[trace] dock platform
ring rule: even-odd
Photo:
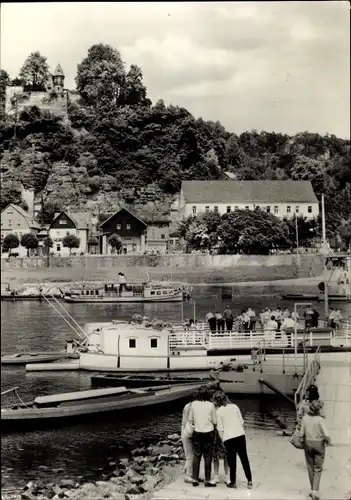
[[[298,500],[307,499],[310,491],[307,471],[303,450],[297,450],[289,442],[289,438],[277,436],[275,431],[262,431],[254,429],[248,429],[246,433],[249,457],[251,464],[254,488],[250,491],[246,487],[246,482],[239,459],[237,473],[238,477],[237,489],[230,489],[225,486],[223,476],[216,488],[205,488],[202,483],[196,488],[184,482],[184,477],[180,476],[172,483],[153,494],[153,500],[216,500],[238,499],[263,500]],[[316,383],[325,406],[327,424],[330,431],[333,446],[327,448],[324,469],[321,482],[321,500],[350,500],[351,496],[351,359],[351,353],[336,353],[328,356],[324,355],[321,364],[321,369],[317,377]]]

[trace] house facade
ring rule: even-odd
[[[147,214],[143,214],[124,207],[119,210],[109,218],[100,224],[101,240],[101,246],[100,250],[102,254],[110,254],[114,251],[107,241],[112,234],[116,234],[122,239],[122,249],[128,253],[134,253],[157,252],[164,253],[168,250],[169,232],[169,222],[166,218],[152,216],[153,220]]]
[[[63,240],[66,235],[73,235],[78,237],[80,241],[79,248],[72,249],[73,254],[87,253],[87,243],[92,227],[89,214],[85,213],[71,213],[62,211],[64,212],[56,213],[53,221],[49,227],[48,234],[51,238],[53,242],[53,246],[52,251],[64,257],[70,255],[70,249],[63,246]]]
[[[1,213],[1,243],[8,234],[14,234],[19,238],[19,242],[24,234],[31,233],[37,234],[41,228],[39,224],[33,219],[30,214],[17,205],[9,204]],[[20,245],[18,248],[12,250],[12,253],[18,253],[19,258],[27,256],[27,249]]]
[[[290,180],[282,181],[238,181],[229,179],[214,181],[183,181],[179,201],[179,220],[189,216],[212,211],[222,214],[237,210],[253,210],[257,208],[271,213],[280,218],[288,218],[296,216],[302,216],[312,219],[319,215],[319,204],[310,181],[294,181]]]

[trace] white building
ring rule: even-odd
[[[73,235],[78,237],[80,241],[79,248],[74,248],[71,250],[72,254],[87,253],[87,244],[89,233],[92,228],[92,224],[90,220],[90,215],[86,213],[75,213],[61,212],[56,214],[54,219],[49,228],[48,233],[54,243],[52,251],[62,256],[66,256],[70,255],[70,249],[63,246],[63,240],[66,235]]]
[[[271,213],[280,218],[289,218],[295,215],[302,216],[312,219],[319,215],[319,204],[310,181],[277,180],[247,181],[225,180],[217,180],[213,181],[182,181],[179,205],[179,219],[205,212],[215,211],[222,214],[237,210],[252,210],[259,208]]]
[[[34,220],[30,213],[27,212],[17,205],[9,204],[1,213],[1,243],[8,234],[13,234],[17,236],[20,242],[23,235],[29,233],[37,234],[40,229],[40,225]],[[19,257],[23,257],[27,256],[27,249],[20,245],[19,247],[11,250],[11,254],[18,254]]]

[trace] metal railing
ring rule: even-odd
[[[210,350],[219,350],[241,348],[255,349],[261,347],[260,343],[264,342],[264,349],[271,348],[285,348],[290,344],[294,347],[294,334],[291,332],[288,336],[284,331],[280,332],[265,332],[261,331],[244,333],[236,331],[215,333],[206,328],[194,330],[190,329],[186,330],[180,326],[172,329],[170,336],[169,343],[171,349],[178,348],[187,348],[203,346]],[[322,341],[331,345],[333,336],[333,333],[311,333],[299,332],[297,335],[297,343],[305,346],[312,347]]]
[[[320,347],[318,347],[311,362],[309,363],[302,379],[294,395],[294,399],[296,410],[298,410],[299,406],[305,397],[308,388],[315,380],[319,372],[320,368]]]

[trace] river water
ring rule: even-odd
[[[59,471],[67,477],[88,476],[96,473],[107,464],[109,459],[121,453],[121,447],[131,448],[142,439],[157,439],[173,432],[179,432],[182,405],[176,403],[166,410],[149,411],[142,416],[129,414],[128,418],[114,420],[104,417],[93,422],[50,430],[4,435],[1,440],[1,473],[2,488],[22,486],[32,479],[41,478],[47,482],[54,481]],[[1,350],[3,354],[25,351],[46,351],[62,349],[66,340],[73,338],[68,326],[46,302],[1,302]],[[179,321],[182,316],[182,306],[184,318],[194,317],[194,303],[165,303],[161,304],[64,304],[67,310],[79,324],[117,319],[129,319],[136,313],[169,321]],[[38,395],[88,389],[92,373],[86,372],[48,373],[26,373],[24,367],[2,367],[1,391],[18,385],[22,399],[29,400]],[[258,312],[265,306],[293,307],[293,303],[279,300],[275,297],[246,297],[222,300],[219,287],[199,287],[193,290],[196,319],[203,320],[207,311],[217,309],[222,311],[226,304],[230,304],[235,314],[245,307],[251,306]],[[292,427],[294,420],[294,412],[286,402],[273,398],[264,400],[252,398],[241,398],[238,402],[243,413],[248,427],[258,429],[263,433],[275,432],[278,428],[273,416],[280,416]],[[323,316],[323,304],[316,302],[315,306]]]

